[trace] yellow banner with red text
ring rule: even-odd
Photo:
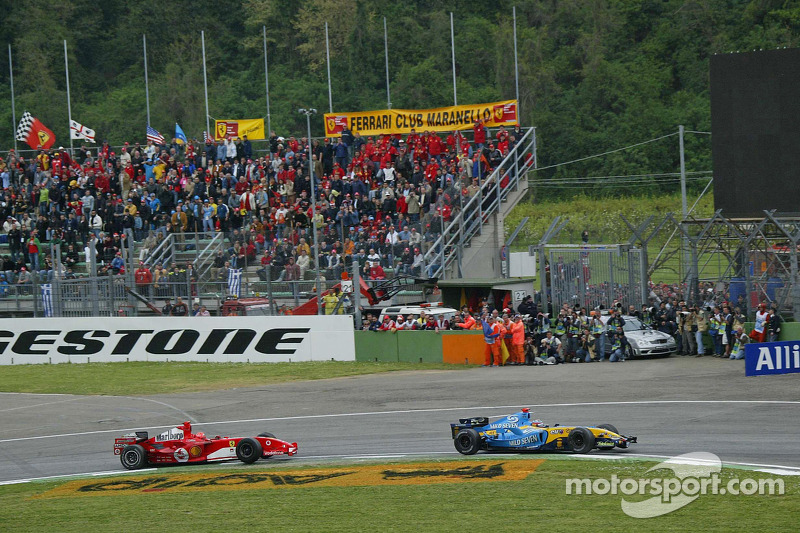
[[[248,137],[248,140],[262,140],[266,139],[263,117],[260,119],[241,119],[215,120],[214,139],[221,140],[229,138],[234,139]]]
[[[517,103],[516,99],[498,102],[457,106],[423,110],[408,110],[398,109],[325,114],[325,126],[326,136],[340,136],[345,128],[362,135],[401,134],[410,134],[412,129],[419,133],[426,131],[435,132],[445,132],[472,128],[479,119],[488,127],[518,124]]]

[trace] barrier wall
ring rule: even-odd
[[[465,364],[465,358],[469,364],[482,364],[484,348],[482,333],[478,331],[460,332],[411,331],[385,332],[355,331],[356,360],[361,361],[421,362]]]
[[[198,361],[221,362],[269,362],[334,360],[353,361],[356,355],[351,316],[328,316],[281,317],[220,317],[94,318],[32,318],[10,319],[0,322],[0,364],[115,362],[120,361]]]

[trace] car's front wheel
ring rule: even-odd
[[[276,438],[274,434],[267,432],[263,432],[258,435],[258,437],[272,438],[272,439]]]
[[[577,427],[570,431],[568,438],[568,442],[573,452],[580,454],[584,454],[587,453],[593,449],[595,445],[595,437],[591,431],[582,427]]]
[[[262,448],[260,443],[256,439],[250,438],[242,438],[236,446],[236,452],[238,459],[247,464],[251,464],[257,461],[262,456]]]
[[[133,444],[124,447],[120,455],[121,464],[125,468],[131,470],[142,469],[147,463],[147,455],[145,450],[141,445]]]
[[[596,426],[598,428],[607,430],[614,433],[619,434],[619,432],[616,428],[616,427],[610,424],[600,424]]]
[[[481,441],[479,433],[475,430],[470,428],[463,429],[457,433],[454,442],[455,447],[458,452],[465,455],[471,455],[477,453],[481,446]]]

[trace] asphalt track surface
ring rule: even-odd
[[[537,367],[476,368],[467,370],[393,373],[199,393],[136,397],[112,397],[0,393],[0,482],[76,474],[119,471],[122,467],[112,451],[114,437],[133,430],[149,430],[151,435],[189,419],[208,435],[252,436],[267,430],[282,439],[299,442],[299,454],[293,458],[275,458],[271,464],[308,464],[387,456],[458,458],[449,435],[449,423],[466,416],[498,417],[528,405],[544,422],[577,425],[612,423],[623,433],[640,437],[637,446],[613,454],[643,454],[668,457],[698,451],[715,453],[725,462],[800,468],[800,375],[745,378],[742,361],[674,356],[666,359]]]

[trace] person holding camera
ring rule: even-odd
[[[623,329],[622,327],[617,327],[616,330],[611,350],[610,362],[624,362],[627,349],[629,345]]]
[[[561,341],[550,331],[548,331],[544,339],[542,339],[540,347],[539,356],[545,363],[552,364],[556,364],[563,361],[560,354]]]
[[[588,329],[584,329],[578,340],[578,348],[576,352],[576,356],[573,360],[573,362],[585,362],[587,363],[598,360],[597,358],[593,359],[591,353],[593,347],[595,343],[594,338]]]
[[[613,344],[617,329],[623,328],[625,324],[625,320],[621,315],[621,304],[617,304],[617,306],[613,308],[613,313],[606,323],[607,327],[607,331],[608,341]]]
[[[606,332],[606,326],[603,322],[598,312],[592,311],[592,317],[589,325],[593,338],[595,350],[595,360],[600,361],[605,361],[605,349],[607,337]]]
[[[696,310],[693,306],[691,309],[684,304],[681,309],[679,323],[680,321],[680,326],[682,354],[687,356],[696,354],[695,333],[697,329],[696,322]]]
[[[525,364],[529,366],[536,363],[537,349],[536,340],[534,336],[529,334],[526,334],[523,347],[524,351],[524,356]]]

